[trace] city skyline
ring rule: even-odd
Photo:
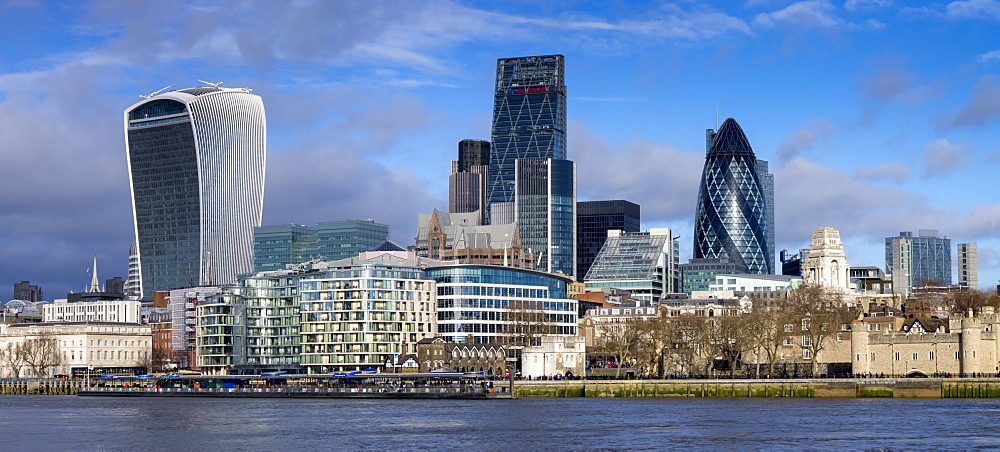
[[[459,139],[488,139],[497,59],[529,55],[564,54],[567,95],[566,155],[578,165],[578,200],[626,199],[643,206],[643,228],[670,227],[681,236],[681,262],[691,257],[690,242],[700,170],[704,162],[704,129],[716,128],[716,115],[739,119],[758,158],[769,161],[775,178],[776,250],[804,248],[815,229],[826,224],[840,230],[852,264],[885,267],[882,240],[906,230],[936,229],[957,243],[978,242],[980,284],[989,288],[1000,276],[997,234],[1000,230],[1000,206],[989,183],[1000,155],[996,138],[1000,128],[1000,45],[992,38],[1000,17],[1000,2],[958,1],[915,7],[883,0],[835,2],[753,0],[725,5],[636,3],[627,8],[569,3],[497,6],[473,2],[267,4],[162,3],[154,7],[104,2],[72,4],[17,2],[0,6],[5,44],[0,67],[1,236],[8,239],[0,257],[4,285],[29,280],[52,298],[85,288],[93,249],[97,249],[103,276],[124,276],[133,232],[120,112],[142,95],[168,85],[194,86],[197,79],[225,82],[226,87],[252,87],[268,104],[268,178],[263,225],[371,218],[391,226],[393,241],[409,245],[417,213],[447,208],[448,167]]]

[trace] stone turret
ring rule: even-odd
[[[852,369],[855,374],[863,374],[871,372],[869,352],[869,332],[867,331],[865,323],[861,320],[854,320],[851,324],[851,349]]]

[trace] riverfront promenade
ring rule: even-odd
[[[709,379],[699,380],[598,380],[516,381],[514,385],[514,395],[519,398],[540,397],[599,397],[616,398],[645,397],[708,397],[712,398],[757,397],[836,398],[1000,398],[1000,378],[849,378],[845,379],[784,379],[754,380]]]

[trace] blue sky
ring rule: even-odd
[[[579,200],[624,198],[642,205],[643,228],[672,226],[681,237],[682,259],[689,257],[697,185],[704,157],[704,130],[729,116],[740,122],[759,158],[769,160],[775,177],[778,250],[806,248],[813,230],[827,224],[842,231],[851,264],[883,266],[883,238],[904,230],[937,229],[955,242],[979,242],[981,286],[988,287],[1000,280],[1000,209],[994,177],[1000,156],[1000,1],[990,0],[916,3],[887,0],[700,2],[531,2],[163,1],[11,1],[0,4],[0,255],[0,285],[26,280],[42,285],[48,300],[85,287],[92,253],[97,249],[101,278],[124,276],[132,225],[121,112],[144,95],[173,84],[175,89],[199,85],[198,79],[251,88],[264,99],[269,126],[264,224],[370,218],[390,225],[394,241],[412,245],[417,213],[447,208],[447,173],[461,138],[489,139],[496,58],[557,53],[565,55],[568,92],[568,157],[577,162]]]

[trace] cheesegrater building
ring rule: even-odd
[[[246,89],[221,88],[216,85],[171,91],[151,96],[125,110],[124,124],[138,254],[140,291],[143,299],[151,299],[154,291],[201,285],[235,283],[237,275],[251,272],[253,268],[253,228],[261,224],[263,201],[266,133],[264,108],[261,98]]]
[[[773,182],[764,180],[753,151],[741,127],[733,118],[727,118],[711,139],[711,144],[707,154],[699,191],[695,221],[694,247],[694,258],[725,258],[742,261],[750,274],[773,274],[774,256],[772,244],[769,198],[765,187]]]
[[[516,160],[524,158],[566,159],[566,88],[564,80],[564,58],[561,54],[498,59],[497,66],[491,144],[489,156],[489,173],[487,179],[487,209],[491,210],[492,203],[509,203],[515,201],[515,178]],[[489,217],[489,223],[498,223],[495,218]]]

